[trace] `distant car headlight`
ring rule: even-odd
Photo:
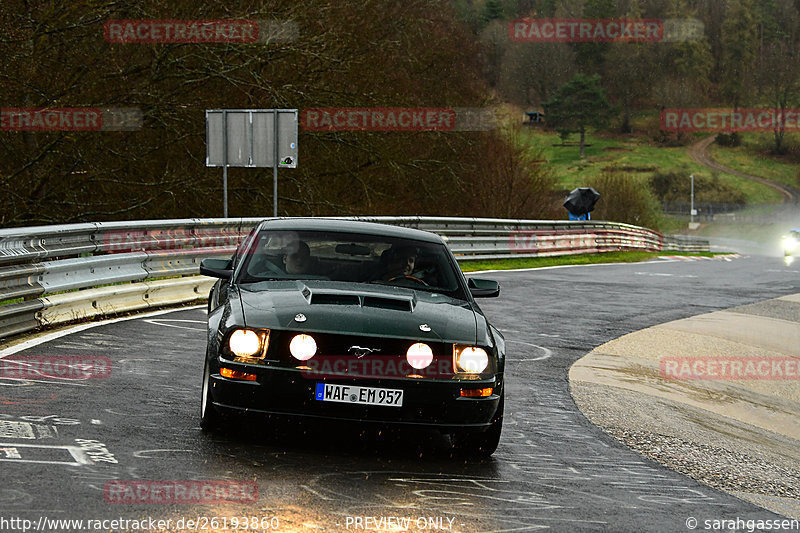
[[[481,373],[487,368],[489,361],[488,355],[484,349],[479,347],[471,346],[454,345],[454,363],[458,372],[476,373]]]
[[[292,356],[299,360],[304,361],[311,359],[316,354],[317,348],[317,344],[312,336],[305,334],[298,334],[290,341],[289,349]]]
[[[406,355],[409,365],[416,369],[423,369],[430,365],[433,359],[433,353],[431,348],[427,344],[421,343],[416,343],[409,347]]]
[[[238,358],[251,358],[255,357],[262,358],[266,352],[269,339],[269,331],[265,331],[257,332],[253,330],[245,329],[237,329],[229,336],[228,345],[231,353]]]
[[[789,236],[784,236],[783,239],[783,246],[786,251],[793,251],[799,247],[800,243],[796,238]]]

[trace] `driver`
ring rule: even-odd
[[[386,257],[386,266],[381,278],[387,281],[403,277],[411,277],[415,269],[418,253],[418,249],[413,246],[400,246],[400,247],[388,249],[384,254]]]

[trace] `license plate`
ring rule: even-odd
[[[402,407],[403,397],[403,390],[341,385],[321,383],[317,383],[315,398],[321,401],[325,401],[369,405],[378,405],[398,407]]]

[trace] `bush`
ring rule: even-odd
[[[452,206],[452,213],[463,216],[538,219],[551,219],[563,216],[563,210],[560,206],[560,195],[557,190],[555,178],[541,151],[536,151],[525,145],[519,126],[502,132],[483,136],[480,146],[476,151],[480,156],[473,170],[469,174],[483,177],[464,181],[463,190],[460,195],[444,194],[453,198],[459,206]]]
[[[734,132],[729,134],[723,133],[718,133],[715,139],[716,144],[726,147],[737,147],[741,145],[742,141],[741,137],[738,133]]]
[[[668,132],[663,130],[659,130],[655,133],[650,135],[654,142],[664,147],[681,147],[689,145],[694,141],[694,137],[684,132]]]
[[[634,179],[629,174],[618,172],[605,172],[594,180],[591,185],[602,195],[592,213],[592,219],[625,223],[657,229],[660,227],[661,217],[661,212],[659,204],[648,186]]]
[[[691,196],[691,181],[690,177],[691,171],[687,169],[677,171],[655,173],[650,180],[650,187],[660,202],[688,202]],[[746,197],[743,192],[720,180],[716,174],[710,176],[695,174],[694,186],[695,202],[735,204],[743,206],[746,202]]]

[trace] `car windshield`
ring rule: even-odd
[[[456,268],[444,245],[415,240],[355,233],[308,231],[276,231],[264,230],[257,235],[246,253],[238,274],[238,282],[243,284],[277,280],[323,280],[338,282],[381,284],[411,288],[426,291],[445,293],[454,297],[464,299],[464,295]]]

